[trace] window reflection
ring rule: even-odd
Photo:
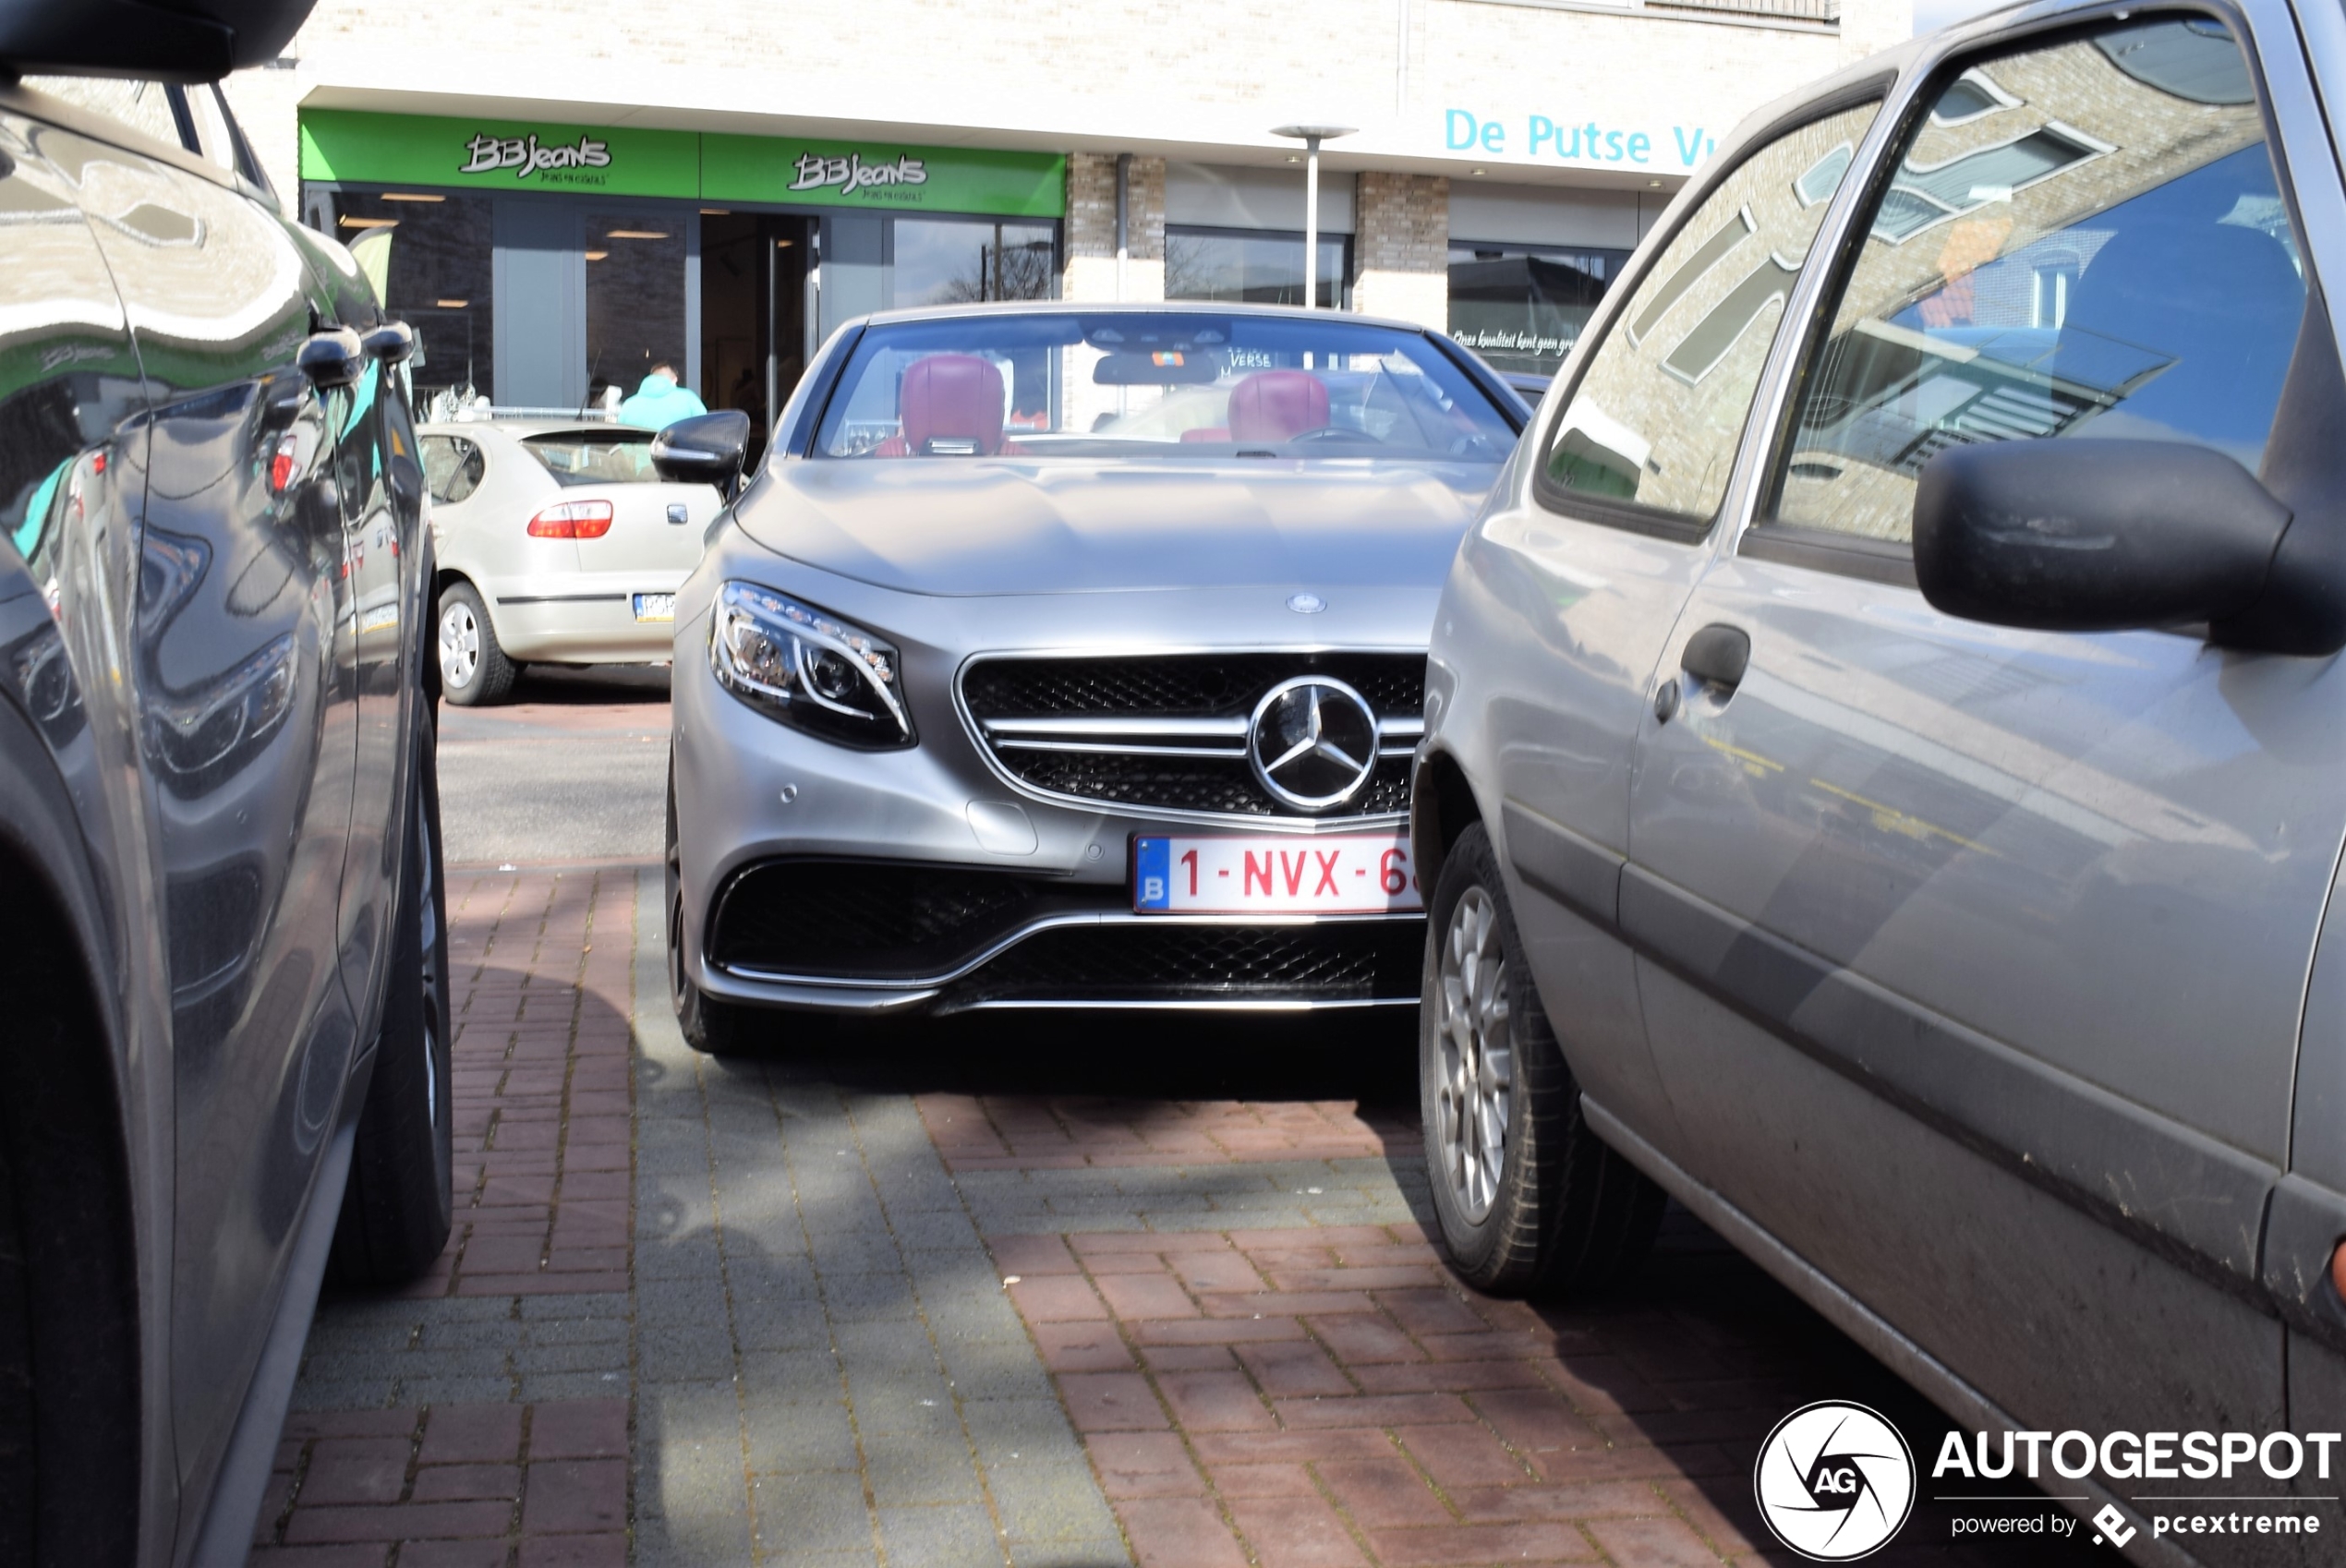
[[[1451,337],[1505,370],[1553,375],[1567,356],[1629,252],[1618,249],[1568,249],[1454,244],[1448,255],[1448,325]]]
[[[894,304],[900,307],[1051,298],[1057,294],[1057,264],[1054,229],[1048,224],[898,219],[894,224]]]
[[[493,399],[492,210],[489,198],[452,193],[396,191],[381,193],[342,191],[333,194],[333,233],[347,246],[358,246],[362,260],[381,263],[373,274],[389,315],[417,330],[417,348],[410,362],[417,403],[433,417],[449,418],[458,400]]]
[[[2254,470],[2260,462],[2304,308],[2303,271],[2239,49],[2216,22],[2198,18],[2112,28],[2093,38],[1996,59],[1952,82],[1905,151],[1832,316],[1833,325],[1802,407],[1774,504],[1776,521],[1893,540],[1910,537],[1915,486],[1923,464],[1952,445],[2077,435],[2186,440],[2216,447]]]
[[[1168,226],[1165,245],[1165,295],[1167,299],[1300,306],[1303,302],[1303,246],[1301,234]],[[1349,306],[1349,236],[1323,234],[1317,239],[1316,305],[1322,308],[1337,308]]]

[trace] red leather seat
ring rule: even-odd
[[[914,361],[904,372],[900,393],[900,435],[887,439],[871,450],[874,456],[900,456],[929,453],[935,441],[949,448],[968,442],[978,455],[994,455],[1004,452],[1004,388],[999,371],[990,361],[973,356],[937,353]]]
[[[1329,423],[1329,396],[1324,383],[1310,372],[1298,369],[1273,369],[1250,374],[1231,390],[1228,405],[1229,438],[1238,441],[1283,441],[1308,431],[1324,428]]]
[[[1179,437],[1179,440],[1186,443],[1221,442],[1231,440],[1231,432],[1227,428],[1215,427],[1200,427],[1184,430]]]

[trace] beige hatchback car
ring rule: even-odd
[[[496,420],[425,426],[419,430],[439,565],[435,621],[442,690],[450,702],[467,706],[502,700],[522,664],[666,663],[671,653],[675,591],[701,559],[704,535],[723,502],[713,486],[664,481],[652,465],[652,431],[596,422]]]

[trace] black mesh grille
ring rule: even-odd
[[[1359,1001],[1414,998],[1419,989],[1425,926],[1420,918],[1289,927],[1214,926],[1141,923],[1059,928],[1037,933],[983,966],[952,988],[943,1005],[945,1011],[993,1001]]]
[[[719,896],[707,945],[711,960],[720,966],[811,976],[853,978],[920,977],[949,971],[1028,920],[1066,910],[1130,908],[1130,894],[1120,887],[1078,886],[983,871],[918,864],[794,861],[765,863],[736,874]]]
[[[1421,655],[1328,653],[1157,656],[1092,659],[998,659],[977,664],[964,676],[963,697],[974,719],[1061,718],[1248,718],[1274,684],[1307,672],[1333,676],[1358,690],[1381,719],[1418,718],[1422,713],[1425,660]],[[996,748],[998,761],[1022,781],[1054,793],[1133,807],[1251,816],[1300,815],[1263,790],[1246,759]],[[1357,797],[1321,816],[1335,818],[1400,813],[1408,808],[1408,759],[1397,756],[1383,759],[1369,784]]]
[[[984,718],[1052,716],[1245,717],[1273,684],[1306,672],[1330,675],[1359,690],[1381,718],[1416,718],[1422,712],[1425,660],[1422,655],[1324,653],[1156,656],[1080,659],[998,659],[977,664],[964,677],[963,694],[973,718]]]

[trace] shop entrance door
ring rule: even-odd
[[[804,367],[807,346],[806,283],[816,230],[815,220],[792,216],[703,211],[702,219],[702,399],[710,409],[738,408],[751,415],[751,463],[761,457],[775,415],[792,392]]]

